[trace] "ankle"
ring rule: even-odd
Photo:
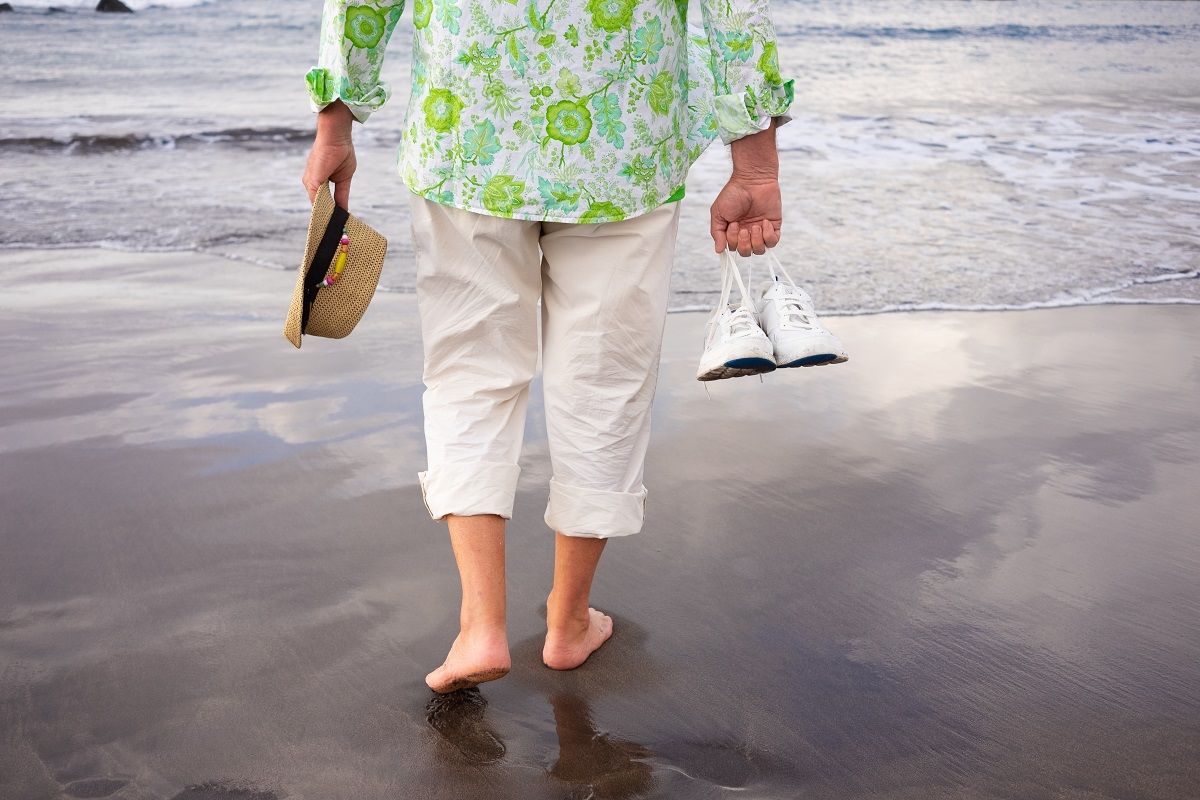
[[[547,598],[547,627],[553,629],[585,627],[590,623],[588,597],[564,597],[552,590]]]
[[[460,633],[463,637],[472,639],[502,637],[507,637],[506,623],[503,618],[497,619],[493,617],[476,617],[460,616]]]

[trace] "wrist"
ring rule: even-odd
[[[732,170],[733,178],[743,182],[760,183],[778,181],[778,157],[775,136],[776,119],[772,118],[764,130],[739,138],[731,143]]]
[[[756,165],[739,167],[735,165],[730,177],[731,181],[746,184],[756,185],[778,183],[778,169],[762,167]]]
[[[331,103],[319,112],[317,116],[317,137],[325,139],[351,139],[354,119],[353,115],[349,108],[339,99]]]

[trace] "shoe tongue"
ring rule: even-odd
[[[786,296],[790,299],[802,302],[808,302],[808,296],[803,290],[797,287],[787,287],[782,284],[778,284],[777,294],[781,296]]]

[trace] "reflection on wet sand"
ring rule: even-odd
[[[580,695],[569,691],[555,691],[550,697],[557,740],[557,755],[546,773],[555,781],[569,788],[569,797],[611,798],[621,800],[643,796],[654,787],[653,770],[647,760],[653,756],[649,748],[596,729],[587,701]],[[486,720],[487,700],[479,688],[471,688],[444,694],[433,694],[426,707],[426,720],[430,726],[466,765],[481,766],[494,764],[504,759],[506,748],[498,733]]]
[[[645,761],[652,755],[646,747],[597,730],[586,702],[581,696],[570,692],[556,692],[551,697],[559,748],[558,756],[548,772],[553,778],[569,785],[572,790],[571,797],[613,798],[617,800],[639,797],[650,791],[654,784],[652,769]]]

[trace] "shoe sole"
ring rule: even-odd
[[[697,378],[701,381],[709,381],[760,374],[775,370],[778,366],[770,359],[752,357],[731,360],[706,372]]]
[[[808,367],[843,363],[849,360],[847,356],[840,356],[828,353],[826,354],[818,354],[801,358],[784,364],[776,365],[781,368],[789,368]]]

